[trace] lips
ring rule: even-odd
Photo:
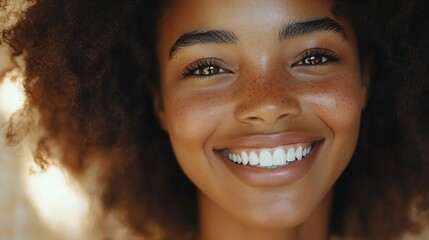
[[[215,152],[222,155],[227,159],[237,164],[247,166],[265,168],[273,168],[285,166],[296,161],[299,161],[303,159],[313,150],[316,143],[322,141],[323,137],[311,136],[304,134],[290,133],[286,133],[259,135],[253,135],[241,138],[233,139],[229,142],[225,143],[225,147],[215,148]]]
[[[307,143],[303,143],[281,146],[273,148],[251,149],[223,149],[222,154],[228,159],[237,164],[246,165],[263,168],[273,168],[285,166],[293,162],[302,160],[304,158],[312,151],[314,142]]]
[[[253,135],[241,138],[233,139],[229,138],[224,147],[215,148],[214,151],[220,158],[221,166],[225,166],[227,170],[243,182],[252,186],[259,187],[276,187],[290,184],[305,176],[317,158],[320,147],[323,142],[324,138],[319,136],[310,136],[303,134],[282,133],[274,135]]]

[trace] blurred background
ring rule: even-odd
[[[37,138],[37,123],[29,135],[17,145],[7,144],[5,137],[10,119],[15,114],[25,105],[25,95],[21,85],[22,75],[18,69],[11,63],[8,50],[0,45],[0,240],[70,240],[125,239],[130,240],[139,238],[130,233],[114,216],[103,213],[98,202],[102,184],[96,180],[98,176],[97,166],[92,167],[79,181],[71,176],[55,163],[55,159],[51,159],[52,164],[44,170],[34,163],[32,152],[35,147],[35,143],[33,139]]]
[[[18,145],[11,146],[5,143],[4,137],[8,124],[8,120],[12,114],[23,106],[25,99],[20,83],[21,76],[17,70],[12,70],[7,73],[0,83],[0,214],[0,240],[23,239],[84,239],[88,223],[89,205],[88,196],[84,194],[78,183],[58,167],[52,166],[43,171],[34,164],[31,152],[32,146],[31,140],[27,139]],[[0,47],[0,73],[11,68],[6,49]]]

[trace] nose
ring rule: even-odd
[[[300,114],[301,110],[297,96],[294,92],[292,87],[288,85],[288,79],[281,79],[267,78],[263,79],[259,78],[254,80],[244,81],[240,89],[235,110],[235,118],[241,122],[254,125],[274,125],[286,120],[294,118]]]

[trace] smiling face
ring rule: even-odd
[[[169,135],[177,160],[185,173],[201,192],[201,200],[236,220],[250,226],[257,226],[269,229],[279,229],[297,226],[305,221],[314,213],[350,160],[358,138],[361,111],[365,105],[366,83],[360,70],[357,47],[353,31],[348,20],[334,15],[331,1],[310,1],[206,0],[202,1],[182,0],[166,4],[160,24],[157,49],[159,58],[161,89],[158,112],[162,125]]]

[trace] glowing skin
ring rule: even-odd
[[[327,239],[327,234],[330,205],[331,188],[350,160],[357,142],[361,112],[365,104],[367,83],[366,74],[361,72],[354,33],[348,21],[333,14],[331,1],[229,0],[181,0],[168,3],[164,10],[159,28],[158,54],[160,66],[161,93],[155,101],[158,115],[164,128],[169,134],[177,159],[183,170],[199,189],[200,211],[200,239],[246,240],[259,239],[269,240],[282,239]],[[278,148],[297,144],[312,145],[313,149],[306,157],[289,165],[276,168],[257,168],[253,166],[233,163],[224,152],[240,153],[242,150],[260,152],[264,149],[272,153]],[[343,32],[328,30],[313,31],[281,38],[278,34],[285,25],[299,21],[310,22],[315,19],[329,19],[341,26]],[[229,41],[185,41],[178,47],[173,47],[178,39],[185,39],[209,31],[222,31],[229,34]],[[212,59],[203,61],[202,66],[194,62],[203,59]]]

